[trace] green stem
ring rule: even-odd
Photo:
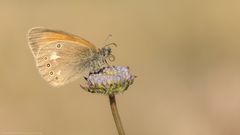
[[[113,117],[118,131],[119,135],[125,135],[125,134],[121,121],[118,111],[116,101],[115,99],[115,95],[109,95],[109,97],[110,105]]]

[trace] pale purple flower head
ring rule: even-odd
[[[87,81],[86,86],[80,86],[85,90],[92,93],[99,93],[104,94],[111,95],[119,93],[122,93],[127,90],[128,87],[133,83],[134,79],[136,76],[131,74],[129,70],[129,67],[121,66],[107,66],[109,67],[104,67],[97,71],[92,73],[89,73],[88,77],[85,77],[86,81]]]

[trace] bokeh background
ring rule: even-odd
[[[103,42],[109,33],[114,36],[108,42],[116,42],[119,46],[113,50],[117,60],[112,64],[129,66],[133,73],[139,76],[125,94],[117,96],[118,106],[127,135],[240,135],[240,11],[239,7],[240,1],[230,0],[140,0],[111,1],[107,0],[100,1],[62,0],[49,1],[45,0],[38,1],[28,0],[0,0],[0,135],[113,135],[117,135],[117,133],[106,96],[91,94],[82,90],[78,85],[84,83],[82,78],[65,86],[58,88],[53,88],[42,79],[37,71],[33,57],[27,44],[26,33],[32,27],[41,26],[49,28],[62,30],[82,36],[92,42],[98,47],[104,46]]]

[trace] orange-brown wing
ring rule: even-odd
[[[40,49],[45,46],[48,45],[53,42],[60,41],[66,41],[71,42],[75,44],[82,46],[80,47],[88,48],[94,52],[97,52],[95,45],[94,45],[88,41],[78,36],[68,33],[62,31],[52,30],[44,28],[33,28],[29,30],[28,35],[29,45],[32,51],[34,56],[36,57]]]

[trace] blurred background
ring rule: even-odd
[[[0,0],[0,126],[0,135],[118,135],[111,113],[107,96],[87,93],[80,88],[78,84],[85,84],[82,78],[74,82],[59,88],[53,88],[41,78],[35,66],[35,62],[28,46],[26,36],[28,29],[38,26],[66,31],[80,36],[90,41],[100,48],[108,34],[114,35],[108,42],[115,42],[119,45],[113,51],[117,59],[113,64],[129,66],[133,73],[137,75],[135,82],[123,95],[117,95],[117,101],[122,121],[127,135],[240,135],[240,24],[240,11],[239,7],[240,1],[230,0],[144,0],[112,1],[108,0],[98,1],[56,0],[51,1],[13,0],[9,1]]]

